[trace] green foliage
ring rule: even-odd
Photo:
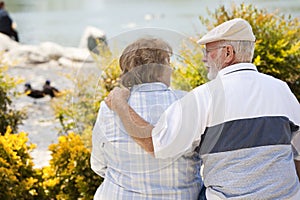
[[[33,164],[32,159],[28,153],[34,149],[34,145],[27,145],[28,140],[27,135],[23,132],[16,134],[11,134],[12,130],[8,126],[6,134],[0,137],[0,199],[11,200],[18,199],[22,200],[45,199],[45,195],[42,186],[42,182],[41,171],[33,169]]]
[[[44,168],[43,170],[44,186],[46,194],[50,197],[56,199],[72,200],[75,199],[86,199],[84,200],[92,199],[95,192],[98,187],[101,183],[102,179],[91,170],[90,163],[90,151],[84,145],[79,135],[73,134],[75,133],[71,133],[67,136],[60,136],[58,144],[53,144],[49,146],[49,150],[52,151],[52,158],[50,161],[50,166]]]
[[[91,146],[91,139],[92,129],[95,122],[100,105],[100,103],[114,87],[119,85],[119,77],[121,72],[116,58],[112,58],[110,52],[107,52],[101,56],[94,54],[92,55],[97,64],[95,69],[91,72],[83,72],[85,76],[79,76],[74,78],[70,78],[74,84],[75,89],[69,92],[69,94],[53,103],[53,107],[56,114],[56,118],[60,120],[61,127],[60,134],[66,134],[70,132],[75,132],[81,135],[87,148]]]
[[[99,88],[101,95],[102,93],[100,100],[101,101],[105,98],[114,87],[119,86],[119,77],[121,73],[121,70],[118,63],[118,61],[115,57],[108,66],[102,67],[104,65],[100,65],[100,67],[102,71],[101,78],[100,76],[99,83]]]
[[[22,120],[26,118],[26,116],[24,112],[13,109],[11,106],[12,103],[11,96],[15,96],[15,93],[11,94],[12,89],[21,81],[17,80],[5,74],[7,67],[3,66],[2,67],[0,63],[0,133],[3,134],[6,132],[6,127],[10,126],[12,130],[13,133],[17,132],[17,128],[22,122]]]
[[[81,135],[86,134],[91,136],[91,131],[96,119],[100,103],[94,101],[96,97],[92,96],[95,95],[95,85],[93,85],[95,78],[93,74],[88,76],[88,77],[85,81],[78,78],[73,80],[76,89],[69,91],[68,95],[64,96],[64,97],[52,102],[52,106],[54,109],[56,117],[59,121],[61,125],[59,132],[62,135],[66,135],[71,132],[75,132]],[[82,137],[85,141],[86,146],[91,146],[91,137],[86,137]]]
[[[172,76],[172,87],[176,89],[180,89],[182,90],[189,91],[198,86],[204,84],[207,80],[207,74],[206,76],[207,71],[204,66],[204,64],[202,61],[202,51],[198,44],[196,43],[195,39],[191,39],[191,43],[190,41],[189,44],[182,44],[180,55],[176,57],[177,61],[174,63],[172,65],[174,69]]]
[[[77,77],[69,77],[74,85],[74,89],[70,91],[64,98],[61,98],[53,103],[53,107],[56,114],[56,118],[59,119],[61,126],[60,134],[67,134],[70,132],[75,132],[82,135],[86,146],[90,147],[91,143],[90,139],[94,123],[95,123],[100,103],[114,87],[119,85],[119,76],[121,72],[118,65],[118,60],[111,57],[111,52],[102,50],[105,48],[101,47],[101,55],[97,55],[92,52],[92,56],[96,62],[96,66],[90,70],[82,70]]]
[[[277,12],[273,13],[269,13],[264,9],[258,9],[251,5],[240,4],[239,6],[233,5],[231,9],[227,9],[223,6],[221,6],[213,12],[209,12],[209,15],[214,19],[205,19],[200,16],[200,19],[206,26],[209,29],[226,21],[238,17],[247,20],[251,25],[256,38],[256,45],[254,59],[254,63],[260,72],[268,74],[287,82],[293,92],[300,101],[300,23],[298,18],[293,18],[290,16],[281,15]]]

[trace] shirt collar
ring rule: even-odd
[[[131,88],[131,92],[136,91],[134,92],[139,91],[147,92],[152,91],[159,91],[168,90],[168,86],[163,83],[159,82],[155,82],[151,83],[145,83],[137,85],[135,85]]]
[[[256,71],[257,73],[257,69],[255,65],[251,63],[237,63],[239,64],[235,64],[224,68],[218,72],[218,75],[222,76],[236,72],[241,71],[249,70],[252,71]]]

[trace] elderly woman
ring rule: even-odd
[[[156,159],[151,155],[147,153],[137,144],[133,140],[125,130],[120,120],[116,114],[108,108],[104,101],[100,107],[97,120],[93,130],[93,145],[91,159],[91,164],[92,168],[96,173],[105,179],[96,192],[94,199],[98,200],[117,200],[128,199],[132,200],[159,199],[197,199],[199,195],[202,185],[199,169],[201,163],[199,157],[194,148],[190,149],[184,154],[175,158],[169,159]],[[125,48],[119,60],[120,66],[122,70],[121,81],[123,85],[131,89],[131,95],[128,101],[131,107],[146,120],[152,124],[156,123],[161,114],[170,104],[183,96],[186,93],[182,91],[176,91],[169,88],[171,76],[170,57],[172,54],[172,49],[167,43],[159,39],[153,38],[143,38],[134,42]]]

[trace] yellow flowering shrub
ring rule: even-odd
[[[6,133],[0,137],[0,199],[7,200],[13,200],[17,199],[20,200],[24,199],[28,200],[32,199],[45,199],[45,197],[42,186],[42,181],[41,172],[33,168],[34,164],[33,164],[31,156],[28,154],[36,147],[33,145],[28,145],[27,142],[28,141],[27,134],[23,132],[16,134],[12,134],[12,129],[8,126]]]
[[[86,199],[84,200],[92,199],[95,192],[103,180],[91,170],[90,163],[90,150],[85,147],[82,141],[80,136],[74,133],[71,133],[67,136],[60,136],[58,144],[50,144],[49,149],[52,153],[52,158],[49,166],[43,168],[44,189],[48,197],[56,199],[72,200],[75,199]]]

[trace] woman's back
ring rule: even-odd
[[[95,172],[105,177],[104,181],[95,194],[95,199],[143,199],[197,199],[201,187],[200,168],[200,160],[197,152],[190,152],[178,158],[168,159],[164,160],[156,159],[152,156],[144,151],[140,146],[136,144],[126,132],[118,117],[103,103],[102,103],[93,133],[93,142],[92,167]],[[155,124],[162,113],[171,103],[181,98],[185,93],[181,91],[174,91],[169,89],[165,84],[156,82],[137,85],[132,88],[129,103],[133,109],[151,124]]]

